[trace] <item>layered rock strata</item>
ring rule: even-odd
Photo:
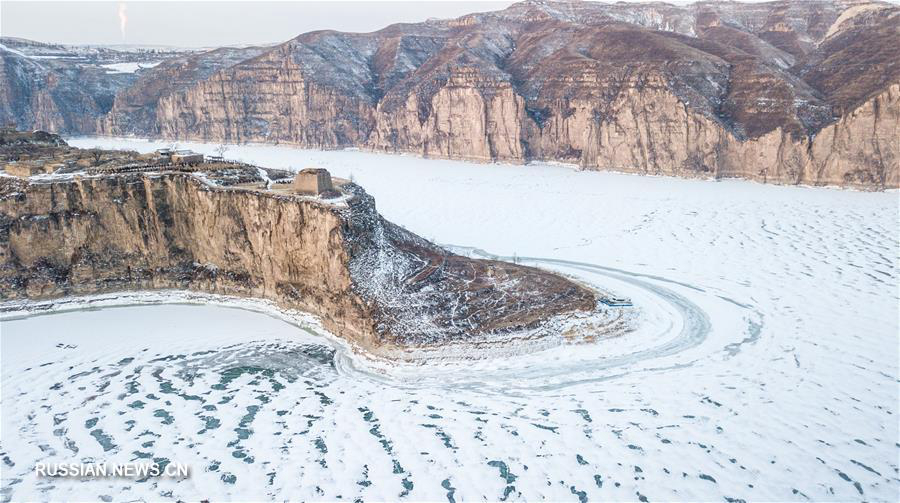
[[[286,185],[269,190],[261,187],[255,167],[220,168],[225,174],[201,165],[196,172],[167,171],[160,168],[51,176],[40,180],[0,176],[0,300],[41,299],[131,290],[179,289],[269,299],[281,306],[317,314],[328,330],[371,351],[484,339],[518,333],[538,334],[565,318],[590,312],[598,305],[593,292],[558,275],[519,265],[456,256],[384,220],[376,211],[373,199],[353,183],[342,183],[332,199],[297,195]]]
[[[287,143],[313,148],[351,147],[484,162],[561,161],[592,169],[690,177],[738,177],[773,183],[847,186],[877,190],[900,187],[900,155],[896,139],[900,133],[900,8],[890,3],[844,0],[778,1],[762,3],[702,2],[684,5],[527,0],[500,11],[472,14],[456,19],[390,26],[372,33],[310,32],[271,48],[222,49],[169,61],[145,72],[117,94],[110,110],[101,112],[57,96],[16,105],[33,111],[34,122],[65,131],[238,143],[247,142]],[[50,120],[58,114],[82,120]],[[6,93],[18,93],[14,79]]]

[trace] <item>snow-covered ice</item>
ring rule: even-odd
[[[152,68],[160,64],[163,61],[157,61],[155,62],[127,62],[99,65],[102,67],[107,69],[107,73],[136,73],[138,70]]]
[[[898,500],[898,246],[898,194],[771,186],[741,181],[697,181],[578,171],[557,166],[484,165],[345,151],[323,152],[253,145],[230,147],[224,155],[274,168],[324,167],[365,187],[387,219],[463,253],[502,256],[562,272],[633,298],[646,323],[633,335],[577,346],[469,363],[397,367],[365,360],[320,330],[314,321],[269,309],[264,303],[201,297],[138,295],[100,301],[98,305],[122,303],[129,307],[63,311],[20,317],[8,313],[2,324],[2,495],[4,499],[167,498],[437,500],[509,499],[592,500]],[[37,461],[131,461],[145,458],[192,464],[191,479],[70,481],[35,478],[32,468]],[[77,137],[70,144],[150,151],[170,143]],[[183,142],[183,146],[212,154],[216,146]],[[145,305],[163,297],[182,304]]]

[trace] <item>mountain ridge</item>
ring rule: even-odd
[[[693,177],[738,177],[778,183],[803,183],[881,189],[900,186],[896,137],[900,120],[900,8],[889,3],[858,1],[769,2],[756,4],[700,2],[684,6],[660,3],[614,4],[529,0],[498,11],[469,14],[455,19],[391,25],[368,34],[323,30],[302,34],[278,46],[191,54],[147,70],[117,92],[109,112],[93,113],[66,131],[46,119],[32,125],[64,132],[145,136],[209,141],[287,143],[312,148],[360,148],[484,162],[558,161],[576,163],[584,168]]]

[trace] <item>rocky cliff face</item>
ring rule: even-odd
[[[807,174],[808,181],[829,177],[834,185],[851,184],[867,187],[886,187],[895,188],[900,186],[900,141],[900,84],[895,83],[857,108],[846,114],[837,122],[821,130],[812,142],[809,150],[812,172]]]
[[[163,124],[171,124],[171,119],[162,119],[165,115],[166,106],[164,102],[172,96],[212,77],[219,71],[256,56],[263,52],[263,48],[223,48],[198,54],[187,55],[166,60],[151,69],[145,70],[133,84],[123,89],[117,94],[110,110],[95,120],[96,132],[103,134],[128,134],[136,132],[147,135],[160,136],[164,134],[177,135],[182,132],[167,130],[163,132]],[[202,130],[192,123],[198,132]]]
[[[591,312],[597,306],[593,292],[553,274],[513,264],[470,259],[452,254],[388,222],[376,212],[373,199],[354,184],[344,184],[334,201],[296,195],[286,188],[270,190],[252,184],[257,168],[213,168],[201,175],[166,171],[92,173],[55,175],[41,181],[0,176],[0,300],[39,299],[130,290],[177,289],[271,299],[281,306],[317,314],[329,330],[371,351],[387,354],[390,348],[474,340],[515,333],[536,334],[578,312]],[[241,183],[240,189],[216,183]]]
[[[682,176],[740,177],[775,183],[831,184],[879,189],[898,186],[896,87],[900,80],[900,8],[887,3],[848,0],[778,1],[759,4],[700,2],[686,6],[528,0],[501,11],[469,15],[452,20],[390,26],[367,35],[326,31],[304,34],[280,46],[252,54],[234,55],[209,74],[162,66],[144,74],[131,89],[118,94],[112,112],[98,122],[99,132],[232,142],[284,142],[315,148],[350,147],[480,161],[554,160],[575,163],[585,168]],[[184,59],[188,69],[201,59],[220,60],[208,53]]]
[[[161,60],[178,56],[180,52],[153,50],[120,51],[101,47],[64,46],[8,37],[0,37],[0,122],[4,125],[12,124],[21,129],[40,129],[49,131],[71,133],[93,133],[99,119],[110,111],[116,94],[136,81],[138,74],[114,70],[103,66],[123,63],[153,65]]]
[[[274,141],[294,143],[316,148],[358,144],[365,141],[367,129],[364,125],[371,113],[368,104],[337,90],[305,77],[300,65],[292,53],[291,46],[287,45],[269,53],[216,73],[209,78],[181,91],[162,96],[156,109],[155,121],[162,136],[171,138],[200,137],[232,142],[253,141]]]
[[[225,294],[277,299],[287,296],[297,308],[320,314],[340,314],[346,325],[338,331],[352,331],[352,338],[363,340],[372,328],[366,325],[367,307],[352,293],[346,254],[340,235],[342,220],[337,212],[324,205],[299,203],[272,197],[260,197],[249,191],[210,190],[187,175],[146,177],[140,174],[79,179],[53,183],[33,183],[4,180],[6,191],[0,205],[3,220],[2,251],[4,284],[3,298],[41,298],[135,289],[183,288]]]
[[[93,131],[96,118],[102,114],[95,98],[85,86],[66,76],[50,70],[43,65],[33,60],[5,50],[0,50],[0,102],[0,122],[30,129],[34,128],[52,131]],[[112,101],[112,92],[107,98]]]

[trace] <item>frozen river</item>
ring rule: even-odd
[[[448,364],[374,372],[303,320],[284,319],[258,305],[239,310],[223,298],[207,304],[140,305],[142,296],[105,302],[136,305],[13,318],[2,321],[2,497],[7,499],[208,499],[528,500],[898,500],[898,259],[898,194],[771,186],[741,181],[697,181],[577,171],[565,167],[483,165],[346,151],[320,152],[269,146],[235,146],[224,155],[275,168],[327,167],[335,176],[352,177],[372,194],[385,217],[463,254],[494,254],[566,273],[631,296],[647,321],[634,335],[584,346],[455,366]],[[189,480],[95,480],[88,483],[35,477],[35,462],[127,462],[145,459],[185,463],[194,468]],[[69,141],[76,146],[151,150],[168,144],[131,140],[80,138]],[[216,145],[180,144],[210,154]]]

